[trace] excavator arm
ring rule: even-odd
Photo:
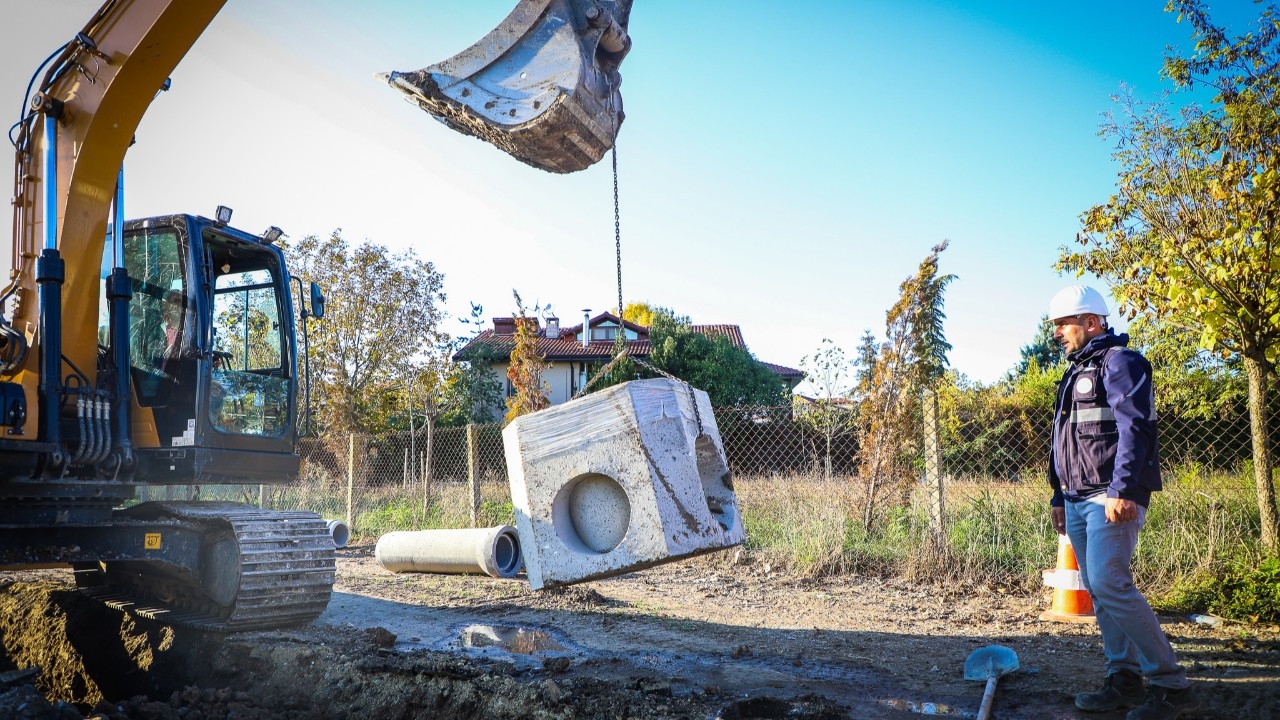
[[[124,154],[144,113],[172,71],[224,3],[220,0],[109,0],[55,59],[32,99],[30,111],[18,128],[14,199],[13,267],[5,296],[13,305],[12,319],[0,345],[0,379],[10,379],[22,386],[26,400],[26,421],[9,430],[9,440],[30,439],[52,444],[50,467],[60,470],[63,462],[57,416],[62,399],[63,367],[72,366],[91,376],[96,371],[99,274],[107,223]]]

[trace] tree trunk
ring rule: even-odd
[[[404,479],[404,483],[406,487],[410,486],[412,477],[417,477],[420,473],[420,468],[413,468],[413,464],[417,462],[418,456],[416,444],[416,431],[412,396],[407,390],[409,423],[409,443],[408,456],[410,459],[409,471]]]
[[[826,431],[826,451],[824,460],[825,478],[827,482],[831,481],[833,473],[832,470],[832,437],[833,431],[829,422]]]
[[[1264,367],[1258,360],[1245,356],[1244,361],[1247,375],[1254,475],[1261,522],[1261,539],[1266,549],[1273,554],[1280,551],[1280,529],[1277,522],[1277,508],[1268,433],[1268,417],[1269,413],[1267,380]]]
[[[423,484],[423,510],[424,520],[428,516],[432,487],[433,473],[432,460],[435,425],[435,414],[429,414],[426,419],[426,447],[422,464],[423,468],[422,476]]]

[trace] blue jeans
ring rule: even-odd
[[[1119,523],[1107,523],[1105,515],[1105,504],[1092,500],[1065,503],[1066,528],[1079,564],[1082,583],[1092,598],[1097,623],[1101,633],[1108,675],[1124,670],[1146,676],[1152,684],[1176,689],[1188,686],[1185,671],[1177,662],[1174,652],[1149,604],[1133,583],[1131,563],[1139,532],[1145,521],[1145,508],[1139,506],[1137,520]]]

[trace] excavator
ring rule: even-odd
[[[150,486],[289,483],[297,478],[300,462],[296,446],[308,378],[299,376],[298,327],[325,314],[322,289],[292,276],[275,227],[257,235],[231,226],[231,209],[219,206],[212,219],[191,213],[125,220],[123,160],[146,108],[169,83],[170,74],[220,10],[226,0],[107,0],[82,29],[37,69],[10,137],[15,149],[12,269],[0,296],[0,569],[70,566],[81,591],[119,608],[174,624],[221,632],[280,627],[312,621],[327,607],[335,576],[335,551],[324,520],[315,514],[209,501],[130,502]],[[377,76],[448,127],[489,142],[525,163],[557,174],[582,170],[611,149],[623,118],[618,67],[632,44],[626,30],[632,0],[521,0],[507,18],[481,41],[453,58],[422,69]]]

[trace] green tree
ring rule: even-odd
[[[944,322],[946,317],[943,310],[945,291],[956,276],[951,274],[938,275],[939,256],[950,244],[945,240],[932,248],[931,252],[921,264],[915,276],[908,279],[900,289],[903,293],[899,303],[909,333],[907,346],[909,366],[915,377],[911,378],[918,388],[930,387],[943,378],[949,366],[947,354],[953,347],[945,339]]]
[[[494,373],[491,366],[500,359],[490,347],[480,347],[469,353],[464,361],[451,363],[445,375],[444,396],[439,423],[443,426],[459,426],[471,423],[492,423],[496,411],[503,407],[502,384]]]
[[[542,374],[548,366],[543,356],[537,354],[538,326],[536,319],[529,316],[518,293],[513,290],[516,306],[514,344],[510,354],[507,376],[511,383],[513,391],[507,402],[506,424],[525,414],[541,410],[549,406],[549,389],[542,379]]]
[[[455,362],[449,364],[444,374],[444,383],[439,423],[443,426],[459,426],[471,423],[490,423],[499,409],[504,407],[503,387],[492,367],[501,360],[496,350],[489,344],[476,344]],[[468,318],[462,318],[461,322],[471,328],[470,338],[460,338],[456,346],[465,345],[483,332],[487,325],[482,305],[472,302]]]
[[[856,354],[853,364],[855,368],[853,398],[860,402],[869,396],[872,390],[877,360],[880,353],[880,347],[876,340],[875,335],[869,330],[864,330]]]
[[[1046,314],[1041,316],[1036,332],[1030,344],[1021,348],[1019,363],[1013,372],[1014,377],[1025,376],[1032,365],[1043,371],[1058,366],[1064,359],[1061,345],[1054,337],[1054,326]]]
[[[1129,324],[1130,345],[1140,349],[1153,365],[1156,402],[1163,416],[1225,419],[1247,411],[1247,381],[1240,356],[1233,354],[1226,358],[1197,346],[1198,332],[1165,323],[1148,316],[1139,316]]]
[[[1263,9],[1257,29],[1234,38],[1215,25],[1199,0],[1174,0],[1168,7],[1190,22],[1196,44],[1191,56],[1166,55],[1162,72],[1179,91],[1205,87],[1215,93],[1211,107],[1188,104],[1175,113],[1162,103],[1145,104],[1128,97],[1121,100],[1120,117],[1109,117],[1101,133],[1117,142],[1113,156],[1120,167],[1115,195],[1082,214],[1081,250],[1063,250],[1058,267],[1094,273],[1112,282],[1115,294],[1131,317],[1140,313],[1195,333],[1199,347],[1242,360],[1248,384],[1255,481],[1265,547],[1280,552],[1280,534],[1267,433],[1269,385],[1280,359],[1280,32],[1280,15],[1273,4]]]
[[[284,245],[294,275],[323,286],[328,300],[324,319],[309,325],[313,389],[312,398],[322,428],[374,432],[385,429],[402,403],[406,377],[418,375],[427,368],[440,368],[450,340],[440,326],[444,316],[444,277],[431,263],[420,259],[411,251],[393,253],[386,247],[369,241],[353,245],[343,238],[339,228],[327,237],[307,236],[295,245]]]
[[[714,406],[759,406],[784,404],[787,397],[786,387],[777,376],[748,352],[735,346],[724,336],[710,338],[693,330],[687,317],[678,317],[671,310],[661,309],[654,314],[649,336],[651,346],[650,363],[706,392]]]

